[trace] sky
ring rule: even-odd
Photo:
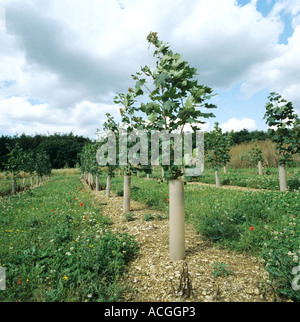
[[[295,111],[300,114],[300,0],[104,0],[0,0],[0,135],[69,133],[94,138],[106,119],[107,112],[120,121],[119,108],[114,102],[115,93],[124,92],[135,83],[130,76],[140,70],[141,66],[154,66],[153,48],[149,48],[146,38],[150,31],[157,32],[161,41],[169,43],[172,51],[180,54],[190,65],[198,70],[199,83],[211,87],[216,95],[211,100],[218,107],[213,112],[216,117],[208,120],[203,129],[210,131],[216,121],[224,131],[257,130],[268,130],[263,119],[270,92],[277,92],[293,104]]]

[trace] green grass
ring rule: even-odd
[[[279,191],[279,183],[278,168],[263,168],[263,175],[259,176],[256,168],[241,169],[237,169],[227,168],[227,174],[224,174],[223,168],[219,168],[219,172],[221,185],[236,186],[277,191]],[[300,190],[300,168],[291,167],[287,167],[287,183],[290,191],[296,190]],[[209,167],[205,167],[204,173],[199,177],[189,178],[185,178],[189,181],[194,182],[199,182],[211,184],[215,184],[215,175],[214,170]],[[160,167],[156,167],[151,175],[151,178],[161,180],[162,176]],[[142,178],[146,177],[145,173],[140,175],[141,179]]]
[[[39,187],[16,195],[3,198],[0,202],[0,266],[6,269],[6,291],[0,291],[0,301],[119,301],[123,290],[119,282],[127,263],[137,254],[138,248],[134,238],[126,234],[112,234],[109,229],[111,221],[101,215],[101,205],[94,204],[94,198],[82,188],[78,176],[55,173],[53,178]],[[208,239],[223,247],[261,257],[265,262],[265,268],[269,275],[269,282],[275,290],[276,294],[299,302],[299,291],[292,290],[291,283],[295,277],[292,273],[292,269],[300,265],[299,240],[299,215],[300,211],[299,190],[282,193],[275,190],[275,186],[268,185],[269,190],[249,191],[224,189],[190,184],[185,186],[185,208],[186,220],[194,225],[204,238]],[[149,209],[161,210],[168,217],[168,184],[157,181],[133,176],[131,194],[132,198],[148,205]],[[236,181],[231,184],[237,184],[243,177],[254,181],[257,176],[255,170],[228,171],[228,176],[236,174]],[[112,190],[122,195],[123,186],[123,176],[117,176],[112,179]],[[299,179],[298,169],[294,169],[290,176]],[[106,178],[103,174],[101,178],[101,185],[105,186]],[[277,176],[276,169],[272,169],[271,175]],[[144,220],[151,220],[150,216],[145,216]],[[204,172],[208,177],[214,173]]]
[[[263,175],[259,176],[257,169],[249,168],[251,169],[228,169],[225,175],[223,169],[219,170],[221,184],[224,185],[245,187],[259,189],[263,189],[275,191],[279,191],[279,184],[278,169],[276,168],[263,169]],[[287,168],[287,183],[290,190],[300,190],[300,168]],[[215,175],[213,169],[207,168],[203,174],[198,178],[192,180],[202,182],[204,183],[215,184]]]
[[[12,180],[11,178],[6,176],[0,175],[0,197],[6,196],[10,194],[11,194],[12,188]],[[23,180],[21,177],[17,177],[19,178],[16,178],[16,190],[19,191],[23,190]],[[27,189],[31,187],[30,178],[27,176],[26,176],[25,187]]]
[[[296,277],[292,275],[292,269],[300,264],[299,216],[300,210],[299,191],[280,193],[282,192],[265,190],[251,191],[224,189],[193,184],[185,186],[185,210],[186,220],[193,224],[202,236],[224,247],[230,248],[235,251],[244,252],[261,257],[265,261],[266,270],[269,274],[270,282],[278,294],[294,300],[300,300],[299,293],[291,288],[291,282]],[[133,199],[147,204],[150,208],[160,210],[168,215],[168,184],[153,180],[148,180],[141,178],[133,177],[131,195]],[[122,188],[123,177],[116,176],[112,181],[112,189],[119,192]]]
[[[118,301],[123,291],[120,281],[127,263],[137,254],[138,248],[134,238],[126,234],[112,234],[109,228],[110,221],[101,215],[101,206],[95,205],[93,197],[83,189],[78,176],[55,176],[50,181],[35,189],[26,191],[14,196],[5,197],[0,202],[0,266],[4,268],[6,273],[6,291],[0,291],[0,301],[52,302],[83,301]]]

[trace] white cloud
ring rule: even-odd
[[[161,40],[170,42],[172,50],[182,54],[184,59],[198,69],[200,82],[215,88],[228,89],[235,84],[244,81],[243,90],[249,97],[257,91],[267,88],[278,91],[289,99],[293,99],[300,110],[299,78],[300,52],[299,0],[278,0],[269,16],[263,17],[256,9],[256,0],[244,6],[238,6],[235,0],[176,0],[90,0],[86,1],[66,0],[41,1],[37,0],[2,0],[0,5],[6,8],[6,32],[0,32],[0,82],[12,81],[12,85],[0,89],[0,99],[9,105],[0,104],[1,129],[13,134],[16,129],[27,131],[50,129],[76,130],[81,133],[94,133],[104,119],[107,111],[115,110],[113,99],[115,93],[125,91],[134,83],[129,76],[139,70],[141,65],[153,65],[152,50],[148,50],[146,38],[150,31],[157,31]],[[278,39],[284,28],[280,15],[283,11],[292,15],[295,30],[287,45],[278,45]],[[29,103],[31,99],[42,103],[34,107]],[[30,128],[30,119],[34,122]]]
[[[74,109],[64,110],[53,110],[49,104],[44,104],[32,105],[27,101],[19,97],[13,97],[1,100],[0,101],[0,127],[9,133],[14,134],[26,133],[32,135],[37,133],[42,134],[57,132],[66,133],[73,132],[74,134],[92,137],[96,137],[96,129],[101,128],[106,117],[105,114],[109,113],[113,116],[117,116],[118,110],[115,105],[99,105],[89,102],[84,101],[77,104]]]
[[[261,63],[259,62],[249,71],[247,78],[242,87],[242,91],[249,97],[256,92],[267,88],[272,92],[274,91],[279,93],[288,100],[293,102],[295,110],[300,114],[300,77],[299,79],[300,71],[300,4],[299,0],[278,0],[275,4],[268,18],[280,21],[282,13],[290,15],[292,20],[292,27],[295,29],[293,35],[288,40],[288,44],[277,46],[279,53],[267,61]]]
[[[299,79],[300,71],[300,25],[295,30],[293,36],[289,40],[287,45],[282,45],[281,55],[262,64],[256,66],[249,72],[247,80],[242,87],[242,91],[250,96],[256,92],[266,88],[279,93],[288,100],[293,102],[295,108],[300,114],[300,77]]]
[[[246,118],[241,120],[234,118],[231,119],[226,122],[227,123],[220,124],[220,128],[222,128],[223,132],[229,132],[233,130],[235,132],[242,131],[240,130],[246,129],[250,131],[254,131],[258,129],[257,128],[255,120]]]

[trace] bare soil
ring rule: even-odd
[[[149,209],[145,205],[135,201],[131,200],[131,211],[136,219],[132,221],[128,221],[124,218],[122,210],[123,204],[123,198],[112,194],[111,198],[107,199],[104,191],[97,192],[91,191],[95,198],[97,203],[101,203],[103,215],[108,216],[113,222],[111,229],[116,232],[125,232],[136,237],[140,250],[138,257],[129,264],[127,273],[124,278],[123,285],[127,287],[121,302],[273,302],[273,296],[269,289],[262,287],[261,283],[264,278],[264,269],[261,259],[217,247],[203,238],[197,233],[192,225],[186,223],[186,260],[174,262],[169,257],[169,219],[162,220],[144,221],[144,215],[148,214],[166,216],[166,214]],[[215,268],[211,264],[217,265],[218,262],[226,265],[225,273],[231,271],[233,274],[214,277]]]

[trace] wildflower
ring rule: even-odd
[[[69,277],[65,276],[61,279],[68,280],[68,278]]]
[[[79,198],[75,198],[76,202],[78,199]]]
[[[23,282],[21,282],[21,277],[19,275],[19,280],[17,284],[19,285]]]
[[[252,232],[255,228],[253,226],[250,226],[249,228]]]
[[[84,204],[82,203],[80,203],[81,208]]]
[[[67,256],[71,256],[71,253],[69,252],[66,253]]]

